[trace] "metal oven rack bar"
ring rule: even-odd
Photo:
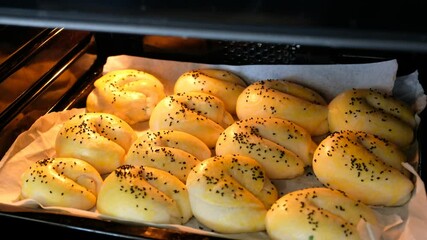
[[[87,37],[75,45],[64,57],[29,88],[24,92],[0,114],[0,129],[2,129],[26,107],[30,104],[52,84],[67,68],[71,64],[84,53],[90,41],[90,36]],[[53,30],[56,34],[50,35],[48,39],[41,39],[41,42],[28,42],[32,44],[33,53],[43,46],[45,41],[49,41],[49,38],[54,36],[59,33],[60,29]],[[32,53],[29,55],[24,47],[4,63],[5,66],[9,66],[11,61],[8,60],[15,60],[14,56],[18,55],[31,57]],[[15,69],[15,68],[23,65],[27,57],[16,63],[16,67],[11,67],[11,69]]]
[[[145,226],[134,226],[105,221],[63,215],[39,209],[27,209],[20,207],[13,207],[0,204],[0,221],[5,228],[9,230],[17,228],[13,227],[18,223],[21,227],[26,226],[32,229],[37,226],[47,229],[51,232],[58,233],[62,235],[67,233],[74,237],[79,236],[104,239],[122,238],[131,239],[207,239],[206,237],[177,231],[172,229],[167,230]],[[88,34],[78,41],[52,68],[47,71],[25,91],[18,96],[4,111],[0,113],[0,134],[11,123],[22,110],[34,103],[57,79],[59,76],[84,54],[86,53],[91,46],[92,34]],[[0,66],[1,77],[5,79],[17,71],[36,55],[38,52],[42,51],[43,47],[55,39],[61,33],[62,29],[44,29],[37,35],[26,43],[12,54]],[[66,93],[50,106],[46,106],[45,111],[39,114],[44,114],[55,111],[60,111],[77,106],[81,106],[83,100],[87,94],[91,89],[93,82],[102,71],[102,67],[105,62],[105,58],[97,58],[87,70]],[[12,230],[14,236],[30,237],[28,236],[35,236],[27,231],[20,231],[16,232]],[[3,145],[9,145],[13,142],[4,142]]]
[[[62,29],[44,29],[9,56],[0,66],[0,83],[4,80],[17,70],[18,68],[23,66],[27,61],[29,59],[35,55],[47,42],[58,34]]]

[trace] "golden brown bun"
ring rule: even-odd
[[[267,175],[270,179],[289,179],[303,174],[305,166],[310,166],[316,145],[311,138],[311,135],[303,128],[289,121],[283,119],[270,117],[268,118],[250,118],[237,121],[223,131],[218,139],[215,150],[217,155],[234,154],[239,154],[254,158],[265,168]]]
[[[55,146],[57,156],[62,157],[75,157],[87,161],[98,170],[101,174],[110,173],[119,166],[123,164],[125,155],[133,142],[137,139],[136,133],[126,122],[114,115],[106,113],[83,113],[85,114],[76,115],[65,122],[61,127],[56,139]]]
[[[407,177],[404,169],[401,163],[406,161],[406,157],[398,146],[374,135],[361,132],[355,132],[347,130],[333,133],[324,139],[318,146],[314,154],[313,163],[313,170],[319,181],[331,188],[345,192],[348,196],[369,205],[396,206],[401,205],[408,201],[415,184]]]
[[[249,157],[229,154],[230,155],[217,156],[207,159],[198,164],[190,173],[186,184],[188,189],[191,206],[194,215],[198,221],[215,231],[223,233],[239,233],[261,231],[265,230],[265,214],[272,204],[277,200],[278,196],[277,190],[266,175],[261,165],[255,160]]]
[[[113,114],[119,117],[128,123],[133,124],[148,120],[154,107],[160,100],[166,96],[162,82],[154,76],[148,73],[142,71],[130,69],[112,71],[97,79],[94,84],[95,88],[87,97],[86,106],[88,112],[103,112]]]
[[[85,210],[88,210],[95,206],[98,193],[103,181],[100,175],[95,168],[88,163],[82,160],[73,158],[61,158],[49,158],[38,161],[30,166],[21,176],[21,184],[22,182],[21,194],[22,198],[35,200],[45,207],[57,206],[58,207],[67,207]]]
[[[319,136],[329,132],[328,123],[328,111],[327,104],[323,97],[313,90],[298,84],[284,80],[263,80],[251,84],[241,93],[237,100],[236,109],[237,115],[239,119],[244,119],[252,117],[277,117],[291,121],[303,127],[313,136]]]
[[[149,123],[150,130],[154,131],[163,130],[177,130],[189,133],[200,139],[210,148],[214,147],[217,139],[222,131],[228,126],[234,122],[234,120],[230,113],[226,111],[224,104],[220,99],[210,94],[195,92],[188,92],[186,93],[170,95],[161,100],[153,110]]]
[[[415,115],[411,108],[402,102],[376,90],[370,89],[351,89],[340,94],[333,99],[329,105],[329,126],[331,132],[345,130],[363,131],[380,136],[402,147],[408,146],[414,141]]]
[[[165,130],[161,130],[159,131],[148,131],[144,133],[133,143],[126,156],[124,163],[131,165],[142,165],[157,168],[168,172],[177,177],[185,183],[189,172],[192,168],[202,160],[211,157],[211,151],[204,142],[192,135],[181,131]]]
[[[174,86],[174,93],[182,93],[192,91],[208,93],[217,97],[224,102],[226,110],[231,114],[235,114],[236,110],[236,102],[238,97],[247,85],[239,76],[229,71],[217,69],[197,69],[199,70],[194,70],[183,73],[177,80]]]
[[[367,206],[346,196],[342,193],[338,191],[325,188],[309,188],[299,190],[286,194],[276,201],[268,211],[266,217],[266,227],[268,235],[274,240],[289,239],[361,239],[357,230],[358,223],[362,220],[370,224],[377,225],[377,219],[374,211]]]
[[[155,168],[139,166],[126,165],[122,165],[109,175],[105,179],[98,196],[97,205],[97,210],[102,214],[118,218],[124,220],[139,222],[163,223],[170,224],[182,224],[187,222],[192,216],[192,214],[186,187],[179,179],[164,171]]]

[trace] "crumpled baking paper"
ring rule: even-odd
[[[425,95],[418,82],[418,72],[396,79],[397,65],[396,60],[365,64],[323,65],[250,65],[246,66],[212,65],[183,62],[166,61],[128,56],[110,57],[104,67],[104,72],[119,69],[125,69],[132,68],[146,71],[160,78],[165,85],[168,94],[172,93],[174,81],[185,71],[201,68],[213,68],[230,70],[244,78],[248,83],[265,79],[289,79],[311,87],[324,95],[326,99],[330,100],[339,93],[349,88],[377,88],[396,95],[415,107],[418,114],[425,108]],[[0,162],[0,204],[33,208],[40,208],[39,204],[32,200],[20,200],[20,175],[32,163],[42,158],[55,156],[54,143],[56,135],[63,122],[73,115],[85,112],[85,109],[71,109],[63,112],[54,112],[46,115],[37,120],[30,129],[19,136]],[[419,160],[415,145],[413,157],[410,164],[405,165],[413,174],[416,181],[416,187],[409,202],[400,207],[373,207],[382,225],[378,227],[367,225],[362,222],[357,226],[361,235],[366,239],[383,239],[387,240],[414,239],[425,239],[425,226],[427,226],[427,202],[424,184],[414,167]],[[269,239],[267,232],[262,232],[238,234],[217,234],[198,223],[193,217],[186,225],[171,225],[165,224],[159,225],[147,223],[142,224],[179,229],[184,231],[233,239]],[[291,180],[273,180],[281,195],[305,187],[323,186],[309,168],[304,175]],[[49,207],[45,210],[56,210],[60,212],[83,217],[123,221],[99,214],[95,208],[88,211],[66,208]],[[139,126],[138,131],[144,131],[143,127]]]

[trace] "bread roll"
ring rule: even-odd
[[[154,76],[146,72],[132,69],[111,71],[98,79],[94,82],[95,89],[87,96],[86,107],[88,112],[101,112],[113,114],[130,124],[134,124],[140,122],[148,120],[153,109],[160,100],[166,96],[162,82]]]
[[[127,154],[124,163],[131,165],[142,165],[157,168],[168,172],[175,176],[185,183],[189,172],[200,161],[211,157],[211,152],[204,142],[192,135],[181,131],[165,130],[158,131],[147,131],[140,136],[132,145]]]
[[[187,186],[192,210],[194,215],[199,222],[217,232],[224,233],[239,233],[261,231],[265,230],[265,216],[267,211],[273,203],[277,200],[278,196],[277,190],[266,175],[264,170],[260,164],[255,160],[245,156],[227,154],[229,155],[215,156],[203,161],[193,168],[187,179]]]
[[[263,80],[251,84],[240,94],[237,100],[236,109],[237,115],[240,120],[252,117],[277,117],[291,121],[303,127],[313,136],[319,136],[325,134],[329,131],[328,124],[328,110],[327,103],[322,96],[313,90],[298,84],[285,80]]]
[[[402,163],[406,161],[406,157],[397,145],[371,134],[347,130],[333,133],[324,139],[319,145],[314,154],[313,163],[313,170],[317,178],[328,187],[345,192],[348,196],[369,205],[392,206],[398,206],[403,204],[408,201],[415,184],[406,176]]]
[[[320,187],[318,188],[309,188],[294,191],[283,196],[275,202],[266,214],[266,229],[268,234],[273,240],[290,239],[352,239],[356,240],[361,238],[358,232],[357,227],[359,221],[364,221],[373,225],[377,225],[377,218],[373,210],[367,206],[346,196],[342,193],[338,191]]]
[[[173,224],[185,224],[192,216],[191,209],[185,184],[171,174],[159,169],[149,167],[126,165],[122,165],[109,175],[105,179],[98,196],[97,205],[97,209],[99,213],[124,220],[139,222],[143,222]]]
[[[187,92],[178,94],[170,95],[161,100],[153,110],[149,123],[149,127],[151,131],[166,130],[177,130],[189,133],[200,139],[210,148],[214,147],[219,136],[223,130],[234,122],[234,120],[230,113],[226,111],[224,104],[220,99],[210,94],[194,92]]]
[[[174,87],[174,93],[182,93],[192,91],[208,93],[217,97],[223,101],[226,109],[229,113],[234,114],[236,113],[236,102],[238,97],[247,85],[240,77],[230,71],[217,69],[199,69],[197,70],[192,70],[184,73],[176,80]]]
[[[254,158],[264,167],[268,177],[271,179],[289,179],[303,174],[305,166],[311,166],[312,158],[316,145],[311,138],[311,135],[303,128],[289,121],[278,118],[267,117],[265,118],[249,118],[235,122],[223,131],[217,141],[215,150],[217,155],[234,154],[239,154]]]
[[[336,131],[347,130],[362,131],[377,135],[386,139],[402,147],[406,147],[414,141],[414,130],[416,123],[415,118],[415,114],[409,106],[398,100],[377,90],[371,89],[351,89],[341,93],[332,100],[329,105],[329,126],[331,132]]]
[[[73,158],[47,158],[36,162],[29,167],[21,176],[21,197],[24,199],[33,199],[40,203],[43,207],[67,207],[85,210],[88,210],[95,206],[98,193],[103,181],[100,175],[95,168],[88,163],[82,160]]]
[[[101,174],[110,173],[119,166],[123,164],[125,155],[133,142],[137,139],[136,133],[125,121],[114,115],[106,113],[83,113],[85,114],[75,115],[63,124],[56,138],[55,147],[57,156],[62,157],[75,157],[87,161],[98,170]]]

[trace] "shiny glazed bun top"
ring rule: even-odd
[[[150,130],[154,131],[163,130],[176,130],[186,132],[200,139],[210,148],[214,147],[217,139],[222,131],[228,126],[234,122],[232,115],[226,110],[223,101],[212,95],[200,92],[187,92],[170,95],[161,100],[153,110],[149,123]]]
[[[174,86],[174,94],[192,91],[198,92],[202,92],[216,96],[224,102],[226,110],[232,114],[235,114],[236,110],[236,102],[238,97],[247,85],[242,78],[231,72],[226,70],[214,69],[197,69],[199,70],[194,70],[183,73],[177,80]]]
[[[142,165],[157,168],[168,172],[177,177],[185,183],[189,172],[196,164],[205,159],[211,157],[211,152],[205,143],[196,137],[188,133],[175,130],[167,130],[151,131],[149,130],[140,135],[140,137],[134,142],[126,155],[124,163],[131,165]]]
[[[362,132],[357,132],[346,130],[332,133],[321,142],[314,153],[313,162],[313,170],[319,181],[330,188],[337,189],[344,192],[350,197],[369,205],[392,206],[396,206],[401,205],[408,201],[414,186],[407,171],[401,164],[407,160],[405,155],[398,146],[378,136]]]
[[[268,235],[274,240],[297,239],[305,240],[310,239],[339,239],[358,240],[362,239],[359,229],[358,223],[363,221],[374,226],[378,224],[378,220],[373,210],[368,206],[347,196],[339,191],[321,187],[307,188],[298,190],[288,193],[275,202],[266,215],[266,227]]]
[[[406,147],[412,143],[414,139],[414,131],[416,124],[415,117],[415,113],[408,105],[392,96],[384,94],[378,90],[372,89],[351,89],[341,93],[332,100],[329,105],[329,127],[331,132],[345,130],[362,131],[376,135],[386,139],[402,147]]]
[[[239,233],[261,231],[265,230],[265,216],[267,211],[270,207],[278,198],[278,193],[276,188],[267,176],[262,166],[255,160],[249,157],[238,155],[228,154],[209,158],[201,162],[191,170],[186,184],[193,213],[198,221],[215,231],[223,233]]]
[[[74,158],[58,158],[48,158],[40,160],[32,164],[21,176],[21,196],[25,199],[33,199],[40,203],[43,207],[67,207],[85,210],[88,210],[95,206],[98,193],[103,182],[101,176],[95,168],[85,161]]]
[[[289,179],[303,174],[306,166],[311,166],[312,158],[316,145],[311,136],[305,129],[289,121],[283,119],[271,117],[259,118],[254,117],[241,120],[235,122],[223,131],[217,141],[215,150],[217,155],[234,154],[238,154],[251,157],[259,162],[265,169],[267,176],[271,179]]]
[[[88,96],[86,103],[87,112],[103,112],[113,114],[119,117],[128,123],[133,124],[148,120],[154,107],[161,99],[165,97],[165,91],[162,82],[154,76],[146,72],[133,69],[125,69],[112,71],[97,79],[94,84],[95,88]]]
[[[276,117],[291,121],[306,129],[311,135],[316,136],[325,134],[329,131],[328,124],[328,110],[327,103],[321,95],[315,91],[311,89],[290,81],[284,80],[262,80],[251,84],[241,93],[237,100],[236,109],[237,115],[240,120],[252,117]]]
[[[191,209],[185,184],[171,174],[159,169],[149,167],[126,165],[122,165],[107,176],[99,192],[97,203],[97,210],[102,214],[128,221],[173,224],[185,224],[192,216]]]
[[[73,116],[63,124],[56,138],[55,147],[57,156],[62,157],[75,157],[87,161],[93,166],[102,174],[109,173],[119,166],[123,164],[125,155],[133,142],[137,139],[137,134],[130,125],[118,117],[114,115],[106,113],[84,113]]]

